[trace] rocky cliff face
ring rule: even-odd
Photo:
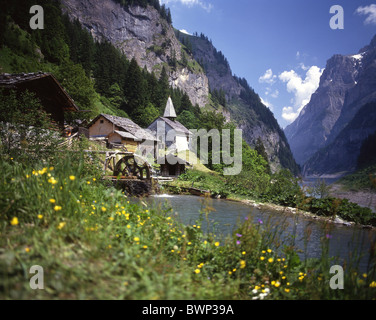
[[[310,102],[303,110],[295,122],[284,130],[298,164],[304,165],[304,175],[338,174],[353,170],[356,163],[356,159],[362,140],[368,135],[368,131],[373,129],[369,126],[362,131],[362,127],[350,126],[356,116],[356,123],[362,123],[360,118],[364,113],[358,114],[364,105],[372,101],[376,101],[376,36],[369,46],[362,49],[358,54],[346,56],[336,55],[329,60],[321,79],[319,88],[312,97]],[[348,146],[350,140],[352,147]],[[355,148],[357,144],[359,148]]]
[[[150,73],[154,71],[157,76],[160,73],[163,66],[167,66],[172,59],[176,59],[178,61],[182,59],[182,46],[175,36],[173,28],[162,18],[157,10],[150,6],[144,8],[137,6],[131,6],[126,9],[119,4],[112,1],[92,0],[61,0],[63,11],[67,13],[71,19],[78,19],[83,26],[87,28],[95,39],[99,41],[108,41],[118,48],[130,59],[135,58],[138,63],[142,68],[146,67]],[[197,104],[203,108],[208,102],[209,89],[207,76],[201,71],[193,71],[186,67],[179,67],[170,70],[170,85],[181,89],[188,94],[193,104]]]
[[[313,94],[310,102],[302,111],[296,121],[285,129],[285,133],[290,144],[291,149],[297,162],[302,165],[316,152],[321,148],[325,146],[334,126],[340,117],[341,113],[348,90],[356,86],[358,72],[359,66],[356,65],[353,58],[337,55],[328,61],[326,68],[321,78],[318,90]]]
[[[340,176],[349,172],[356,170],[358,157],[360,153],[360,149],[363,141],[370,135],[376,132],[376,102],[364,105],[344,129],[340,133],[332,143],[316,152],[312,158],[304,165],[303,170],[304,174],[308,176]]]

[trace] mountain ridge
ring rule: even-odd
[[[347,129],[362,108],[369,103],[376,100],[376,35],[368,45],[359,50],[358,54],[348,55],[335,55],[329,59],[320,81],[319,87],[296,120],[289,126],[285,130],[292,151],[298,163],[304,168],[303,173],[307,175],[321,175],[330,174],[339,175],[354,171],[355,161],[353,155],[346,157],[346,143],[347,139],[346,135]],[[332,166],[334,149],[336,150],[339,164]],[[354,139],[361,143],[364,136],[358,131],[359,136]],[[356,156],[361,148],[351,147]],[[326,152],[331,148],[332,152]]]

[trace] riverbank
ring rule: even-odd
[[[358,191],[346,189],[344,185],[337,183],[330,186],[330,195],[336,198],[343,199],[347,199],[352,202],[357,204],[362,207],[370,208],[376,214],[376,192],[374,191],[363,189],[365,190],[358,190]]]
[[[338,225],[342,225],[348,227],[359,227],[359,228],[376,230],[376,226],[360,224],[350,221],[345,220],[337,215],[331,217],[323,216],[318,215],[314,213],[296,208],[269,203],[266,203],[239,197],[229,196],[231,197],[222,198],[215,194],[211,197],[218,199],[229,201],[242,203],[251,207],[253,207],[259,210],[269,210],[296,215],[300,215],[304,217],[313,221],[321,221],[330,223]],[[172,185],[167,184],[167,186],[172,188],[175,192],[171,192],[172,194],[185,195],[203,196],[210,197],[211,195],[210,191],[206,190],[201,190],[201,193],[199,189],[195,189],[195,192],[190,192],[190,188],[179,187]],[[352,200],[344,197],[338,199],[346,199],[351,201]],[[368,195],[365,193],[364,198]],[[358,197],[357,200],[362,199]]]

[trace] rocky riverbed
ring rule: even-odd
[[[331,184],[330,195],[332,196],[341,199],[347,199],[351,202],[355,203],[363,207],[367,207],[373,210],[373,212],[376,212],[376,193],[375,191],[367,190],[357,190],[359,191],[351,190],[347,190],[340,184],[333,184],[332,186]]]

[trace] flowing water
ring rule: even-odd
[[[161,195],[148,198],[142,200],[150,206],[160,206],[171,209],[179,221],[187,225],[195,225],[200,217],[200,213],[206,208],[211,210],[208,215],[208,219],[203,215],[202,229],[206,232],[211,232],[216,234],[218,238],[223,238],[234,233],[238,225],[247,219],[251,219],[257,224],[264,228],[267,226],[278,235],[283,243],[290,244],[294,241],[295,246],[302,251],[298,254],[303,258],[319,258],[321,255],[321,242],[322,238],[330,239],[329,251],[329,255],[335,257],[339,257],[341,262],[348,261],[350,255],[355,255],[359,253],[363,255],[359,262],[359,269],[366,272],[368,264],[369,250],[372,242],[376,241],[376,232],[372,230],[368,230],[357,227],[349,227],[340,225],[330,224],[312,219],[301,215],[296,215],[286,212],[266,211],[251,207],[242,203],[223,200],[208,199],[192,196],[179,196]],[[308,229],[310,232],[309,241],[305,241]]]

